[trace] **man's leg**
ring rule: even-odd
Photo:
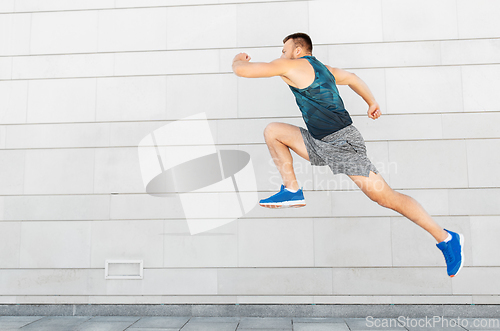
[[[274,162],[282,177],[284,186],[292,190],[298,190],[299,188],[293,168],[293,159],[290,150],[291,149],[300,156],[309,161],[309,157],[299,127],[290,124],[277,122],[272,122],[266,126],[264,133],[264,137],[269,150]]]
[[[411,197],[395,191],[388,185],[380,174],[376,174],[370,170],[369,177],[361,176],[349,176],[364,193],[372,200],[384,207],[392,209],[403,215],[427,231],[436,239],[438,243],[446,239],[448,235],[448,233],[436,223],[417,201]]]
[[[394,210],[413,221],[427,231],[439,242],[447,238],[448,233],[437,224],[416,200],[406,195],[395,191],[388,185],[380,174],[376,174],[371,171],[369,177],[359,176],[349,176],[364,193],[372,200],[383,206]],[[284,123],[274,122],[267,125],[264,131],[265,140],[271,155],[283,179],[284,185],[288,188],[295,190],[299,188],[293,168],[293,159],[289,149],[291,149],[300,156],[309,161],[309,157],[299,127]]]

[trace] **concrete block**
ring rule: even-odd
[[[500,139],[472,139],[466,141],[467,151],[467,161],[468,169],[469,187],[500,187],[500,178],[497,176],[491,175],[496,173],[500,165],[500,154],[495,152],[499,150],[500,146]],[[492,122],[484,122],[488,124]]]
[[[167,45],[167,8],[141,8],[133,9],[105,10],[99,11],[98,52],[135,51],[165,50]]]
[[[313,220],[309,218],[305,218],[253,219],[242,219],[238,220],[238,267],[310,267],[314,265],[314,259]]]
[[[314,265],[320,267],[345,267],[392,266],[390,218],[314,218]]]
[[[238,109],[237,104],[238,91],[237,86],[237,76],[233,74],[206,74],[204,75],[177,75],[167,76],[167,96],[166,117],[169,119],[179,119],[202,112],[206,113],[207,118],[212,119],[217,119],[236,118]]]
[[[166,113],[167,78],[163,76],[147,76],[143,77],[128,77],[106,78],[97,79],[96,106],[96,121],[102,121],[144,120],[166,119]]]
[[[20,262],[19,261],[20,268],[90,268],[91,238],[91,229],[90,222],[86,221],[42,221],[40,222],[22,222],[21,229]]]
[[[314,43],[322,44],[343,43],[380,42],[383,40],[382,19],[382,6],[381,1],[375,1],[365,0],[353,2],[347,1],[326,1],[317,1],[309,2],[309,15],[310,35]],[[369,22],[369,28],[357,29],[345,29],[346,26],[364,26]]]
[[[489,110],[498,111],[500,108],[494,94],[500,87],[500,65],[462,66],[463,93],[464,111],[487,111]]]
[[[3,208],[3,214],[0,213],[2,220],[21,220],[25,221],[32,220],[82,220],[105,219],[109,219],[109,197],[102,195],[35,195],[31,196],[5,196],[0,204]]]
[[[110,134],[109,146],[123,147],[138,146],[141,140],[147,135],[159,128],[170,123],[170,121],[139,121],[137,122],[131,121],[125,122],[109,122]],[[209,125],[211,125],[211,130],[215,130],[215,122],[209,120]]]
[[[141,293],[148,295],[156,295],[160,294],[165,295],[213,295],[217,294],[217,289],[219,281],[218,276],[218,270],[210,268],[185,268],[179,269],[168,268],[164,269],[144,269],[144,278],[148,280],[141,286]],[[122,294],[122,291],[113,291],[117,294]]]
[[[14,12],[15,6],[15,0],[4,0],[6,1],[2,1],[0,5],[0,13],[9,13]]]
[[[88,77],[107,76],[114,76],[114,54],[108,54],[83,54],[35,56],[19,56],[13,58],[12,69],[12,79],[33,79],[56,78]]]
[[[94,193],[127,193],[134,192],[139,193],[146,192],[140,170],[140,166],[138,158],[138,153],[136,148],[97,148],[95,155],[94,180]]]
[[[4,14],[0,15],[0,55],[4,56],[9,55],[26,55],[30,53],[30,34],[31,14],[27,13],[28,14]],[[0,5],[0,12],[2,12],[2,6],[6,10],[6,6],[11,1],[3,1]]]
[[[19,249],[13,249],[13,247],[20,248],[21,240],[21,222],[0,222],[0,268],[20,268],[20,253]],[[1,325],[1,319],[0,322]]]
[[[164,218],[171,219],[184,219],[184,214],[179,196],[177,195],[166,197],[155,197],[145,193],[143,194],[135,194],[113,195],[111,196],[110,205],[110,219],[160,219]]]
[[[497,202],[500,201],[500,189],[496,188],[472,188],[468,189],[457,189],[449,190],[449,203],[450,215],[496,215],[500,214],[500,204]]]
[[[436,41],[418,41],[414,42],[401,42],[348,44],[336,45],[328,45],[329,63],[331,66],[349,69],[372,68],[391,67],[422,66],[439,65],[441,60],[440,47],[440,43]]]
[[[493,253],[498,251],[500,247],[500,243],[495,238],[496,231],[500,226],[498,220],[498,216],[471,216],[470,221],[471,232],[470,239],[470,244],[474,248],[472,252],[472,259],[474,266],[482,267],[493,266],[500,266],[500,259],[498,255]]]
[[[400,115],[386,114],[375,120],[372,119],[367,116],[356,116],[353,120],[353,124],[362,132],[364,140],[415,140],[438,139],[443,138],[442,129],[442,114],[408,114]]]
[[[12,71],[13,65],[12,67],[13,58],[9,57],[0,57],[0,79],[9,80],[11,79],[12,75]]]
[[[454,39],[458,38],[456,1],[452,0],[448,0],[437,2],[430,0],[426,0],[419,2],[403,2],[395,0],[387,0],[382,2],[382,8],[384,39],[386,41],[430,40],[450,39]]]
[[[473,112],[467,113],[442,114],[443,138],[447,139],[488,138],[500,138],[500,133],[496,124],[496,123],[500,123],[500,112]],[[484,142],[484,140],[480,140],[480,142]],[[471,141],[467,141],[468,144]]]
[[[114,74],[118,76],[133,75],[149,75],[172,74],[190,74],[215,73],[219,72],[219,50],[190,50],[188,51],[143,52],[119,53],[115,53],[115,69]]]
[[[77,0],[73,1],[55,0],[44,1],[42,2],[35,0],[16,0],[15,8],[17,12],[28,12],[51,11],[83,10],[100,9],[110,9],[114,8],[114,0]]]
[[[65,11],[61,12],[54,12],[38,13],[32,14],[30,44],[30,54],[50,54],[73,53],[89,53],[98,51],[97,43],[98,31],[99,26],[98,11]]]
[[[500,29],[500,23],[498,22],[496,13],[500,10],[500,4],[494,0],[483,0],[473,3],[466,0],[458,0],[457,3],[458,25],[459,37],[461,39],[484,38],[497,38],[499,34],[495,32]]]
[[[0,100],[0,109],[2,109],[0,116],[0,123],[4,124],[19,123],[26,123],[28,85],[28,81],[0,81],[0,94],[2,97]]]
[[[387,113],[418,113],[433,112],[435,113],[463,111],[462,96],[462,79],[459,67],[420,67],[416,68],[396,68],[386,69],[387,107]]]
[[[116,0],[115,8],[140,7],[145,7],[166,6],[170,6],[193,5],[215,4],[219,1],[215,0]]]
[[[34,149],[27,150],[25,162],[24,189],[24,194],[78,194],[93,193],[94,159],[94,149]]]
[[[90,268],[104,268],[105,264],[105,260],[143,260],[143,268],[159,268],[163,267],[163,246],[164,242],[163,225],[164,220],[152,220],[124,221],[118,220],[116,221],[93,221],[90,225],[91,232],[90,243]]]
[[[218,284],[217,293],[225,295],[235,294],[246,295],[294,295],[304,294],[308,295],[331,294],[332,288],[331,278],[333,272],[328,268],[225,268],[217,270],[217,278]]]
[[[463,268],[460,272],[453,280],[453,295],[500,295],[500,284],[494,280],[500,276],[500,267],[484,267],[477,267]]]
[[[0,149],[5,149],[6,143],[6,126],[4,125],[0,125]]]
[[[95,111],[96,95],[95,97],[96,85],[96,79],[89,78],[83,79],[75,79],[33,80],[29,82],[29,89],[27,111],[27,123],[34,123],[71,122],[92,122],[96,119]]]
[[[348,295],[412,295],[416,294],[425,295],[443,295],[452,293],[452,283],[449,276],[446,273],[446,267],[441,268],[333,268],[333,294]]]
[[[273,117],[280,117],[301,115],[294,96],[289,87],[280,77],[272,77],[270,78],[238,78],[238,118]]]
[[[18,295],[69,295],[85,295],[87,290],[87,270],[83,269],[3,269],[0,271],[1,287],[1,292],[7,295],[11,294]]]
[[[474,39],[472,40],[459,40],[441,41],[441,56],[443,65],[456,65],[479,64],[483,64],[498,63],[498,54],[500,51],[500,40],[496,39]]]
[[[186,220],[178,220],[172,219],[164,221],[164,230],[162,236],[164,244],[163,251],[163,266],[171,268],[199,268],[222,267],[238,267],[238,239],[237,235],[238,221],[234,221],[224,225],[208,231],[194,235],[190,234]]]
[[[7,145],[8,148],[60,148],[83,147],[107,147],[109,144],[109,123],[83,123],[81,124],[50,124],[28,125],[10,125],[5,127],[9,138]]]
[[[0,194],[5,195],[21,195],[24,193],[25,161],[26,150],[0,150],[0,167],[2,170],[0,173]]]
[[[236,5],[219,5],[217,6],[184,6],[168,8],[167,13],[167,49],[194,49],[235,47],[237,43],[237,28]]]
[[[281,46],[284,38],[288,35],[297,31],[308,33],[308,19],[306,15],[308,8],[308,3],[300,1],[293,1],[289,2],[281,2],[250,4],[241,4],[237,6],[237,47],[274,46]],[[301,17],[301,20],[290,20],[289,17]]]
[[[443,140],[441,141],[393,141],[389,142],[389,162],[397,162],[397,172],[391,175],[391,181],[394,188],[462,188],[467,187],[468,183],[466,150],[465,141],[453,140]]]

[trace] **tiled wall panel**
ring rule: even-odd
[[[499,249],[494,236],[500,214],[499,138],[500,110],[497,97],[500,83],[499,1],[493,0],[400,1],[396,0],[281,1],[234,0],[74,0],[0,0],[0,294],[0,303],[310,303],[499,304],[498,278],[500,261],[493,253]],[[239,78],[232,73],[232,58],[241,51],[251,55],[252,61],[268,62],[280,56],[284,36],[296,32],[310,33],[314,44],[313,54],[326,64],[351,71],[366,82],[379,104],[383,115],[375,121],[366,116],[367,104],[348,86],[338,86],[347,109],[366,142],[367,154],[391,188],[416,199],[440,226],[465,234],[465,266],[453,280],[446,275],[445,261],[432,236],[403,216],[372,201],[344,174],[332,175],[328,167],[315,167],[292,151],[298,183],[303,187],[307,204],[305,208],[266,209],[255,204],[240,219],[192,236],[180,196],[160,197],[147,194],[137,147],[144,137],[187,116],[205,113],[216,149],[245,151],[252,161],[258,200],[275,193],[282,183],[262,134],[271,121],[306,127],[289,87],[279,78],[257,79]],[[105,260],[144,260],[143,280],[106,280],[103,273]],[[208,147],[184,148],[183,160]],[[210,198],[228,199],[229,193],[213,192]]]

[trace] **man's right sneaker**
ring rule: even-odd
[[[300,189],[296,192],[291,192],[284,188],[286,187],[282,184],[279,192],[275,194],[268,198],[260,200],[259,204],[264,207],[269,208],[297,207],[302,207],[306,205],[302,189]]]
[[[461,269],[463,265],[464,261],[463,248],[464,238],[462,234],[456,233],[445,229],[453,238],[447,242],[443,241],[435,245],[443,252],[447,266],[447,272],[450,277],[454,277]]]

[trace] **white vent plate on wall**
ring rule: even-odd
[[[105,260],[105,279],[143,279],[143,260]]]

